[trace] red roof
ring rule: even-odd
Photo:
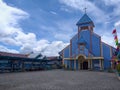
[[[6,56],[17,57],[26,58],[28,57],[24,54],[20,54],[12,53],[4,52],[0,52],[0,56]]]

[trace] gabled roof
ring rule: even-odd
[[[93,22],[86,13],[82,16],[82,17],[77,23],[76,25],[80,25],[85,24],[94,23]],[[95,24],[93,24],[93,25],[94,25]]]

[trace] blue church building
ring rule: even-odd
[[[94,27],[95,27],[94,23],[89,17],[86,13],[82,16],[82,17],[77,23],[78,30],[77,34],[74,35],[70,40],[70,44],[62,50],[61,51],[59,54],[62,56],[63,66],[64,64],[65,68],[75,70],[86,70],[90,69],[95,70],[106,70],[112,67],[111,62],[110,62],[113,55],[115,51],[115,48],[103,42],[102,43],[101,37],[102,36],[100,36],[94,32]]]

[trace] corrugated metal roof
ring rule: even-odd
[[[0,56],[4,56],[17,57],[26,58],[28,57],[24,54],[20,54],[12,53],[4,52],[0,52]]]
[[[35,58],[39,55],[41,54],[39,53],[30,53],[32,54],[28,55],[28,58]],[[42,57],[38,57],[38,59],[41,59],[45,56],[40,56]]]

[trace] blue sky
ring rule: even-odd
[[[0,26],[0,50],[3,51],[18,53],[27,53],[31,52],[31,51],[40,53],[40,52],[46,55],[51,56],[58,55],[57,53],[61,50],[67,45],[69,44],[69,40],[77,33],[77,28],[76,24],[79,19],[81,18],[84,13],[84,8],[87,7],[87,12],[88,16],[92,19],[95,25],[94,32],[100,35],[103,41],[113,46],[114,46],[114,41],[113,37],[111,33],[114,28],[116,28],[118,33],[118,38],[120,38],[120,0],[1,0],[0,3],[0,11],[1,15],[0,20],[2,23]]]

